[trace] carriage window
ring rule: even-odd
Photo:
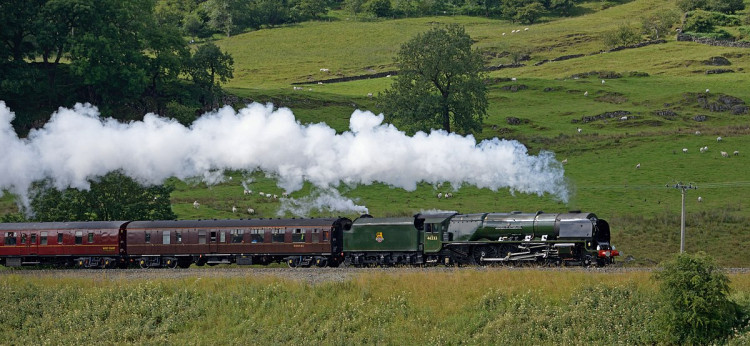
[[[176,232],[176,242],[178,243],[182,243],[182,237],[181,232]]]
[[[225,231],[221,231],[220,234],[220,241],[221,243],[225,243],[226,241],[226,233]]]
[[[171,235],[170,231],[163,231],[163,244],[170,244],[171,239]]]
[[[324,242],[328,241],[329,237],[329,231],[325,231],[324,230],[323,235],[322,241]]]
[[[320,232],[318,229],[313,229],[315,230],[312,230],[311,238],[311,242],[313,243],[317,243],[319,242],[319,238]]]
[[[262,229],[255,229],[251,230],[251,235],[250,235],[252,244],[253,243],[263,243],[264,241],[264,235],[265,231]]]
[[[285,230],[283,229],[274,229],[272,232],[272,242],[276,243],[277,242],[284,242],[284,238]]]
[[[64,235],[63,233],[58,233],[57,238],[57,240],[58,244],[62,244],[63,243],[63,239]]]
[[[35,245],[37,242],[37,235],[35,234],[31,234],[31,237],[30,244]]]
[[[5,241],[5,245],[16,245],[16,236],[14,232],[7,232],[6,234]]]
[[[41,244],[42,245],[47,245],[48,237],[48,232],[41,232],[40,236]]]
[[[243,241],[244,234],[244,230],[240,229],[236,230],[230,230],[231,240],[232,243],[242,243]]]
[[[295,242],[303,242],[305,241],[304,236],[304,230],[300,229],[295,229],[292,235],[292,241]]]
[[[94,234],[95,233],[91,232],[89,233],[88,234],[88,243],[93,243],[94,241]]]
[[[145,243],[150,243],[151,241],[151,234],[152,233],[148,232],[143,233],[145,234]]]
[[[75,244],[82,244],[82,231],[75,231]]]
[[[21,244],[26,244],[27,234],[23,233],[21,235]]]
[[[213,243],[215,243],[217,238],[216,231],[211,231],[210,234],[210,241]]]
[[[198,238],[198,243],[201,244],[206,244],[206,231],[199,231],[198,234],[199,240]]]

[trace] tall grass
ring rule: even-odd
[[[313,284],[276,278],[203,278],[144,280],[99,280],[34,278],[5,275],[0,284],[6,298],[0,310],[0,337],[6,344],[131,343],[208,344],[228,343],[285,344],[313,343],[336,344],[416,344],[507,343],[511,344],[608,343],[640,344],[660,342],[651,317],[658,306],[654,293],[656,289],[648,273],[599,274],[594,271],[555,271],[478,269],[474,271],[424,272],[414,270],[391,272],[371,271],[346,281]],[[736,339],[747,339],[746,331]]]

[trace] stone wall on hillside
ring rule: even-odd
[[[731,47],[744,48],[750,48],[750,42],[739,41],[723,40],[718,40],[709,38],[705,38],[697,37],[690,35],[682,33],[678,33],[676,37],[677,41],[690,41],[703,44],[715,46]]]

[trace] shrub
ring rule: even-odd
[[[701,252],[696,255],[680,254],[662,264],[662,270],[655,274],[655,278],[659,281],[662,304],[660,319],[666,337],[670,343],[679,344],[705,344],[724,339],[731,335],[733,329],[740,326],[742,321],[742,312],[738,305],[729,299],[729,279],[717,266],[712,258]]]
[[[605,46],[609,49],[620,46],[625,46],[637,43],[641,41],[642,37],[639,30],[629,24],[622,24],[617,28],[613,30],[603,33],[603,38]]]

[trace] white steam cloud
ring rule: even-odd
[[[300,217],[305,217],[309,215],[312,210],[329,211],[348,212],[362,214],[366,214],[369,212],[367,207],[358,205],[352,200],[341,195],[338,190],[330,188],[328,189],[322,189],[314,192],[310,195],[299,199],[285,198],[281,198],[281,206],[277,213],[278,216],[286,215],[286,213]]]
[[[339,134],[324,123],[301,125],[289,109],[254,103],[238,111],[227,107],[205,114],[188,128],[171,119],[148,114],[140,121],[121,123],[110,118],[102,119],[97,108],[88,104],[76,104],[72,109],[60,108],[43,128],[31,131],[26,139],[20,139],[10,126],[15,114],[0,100],[0,195],[5,189],[24,198],[31,183],[49,177],[57,188],[88,188],[88,179],[118,170],[143,183],[156,184],[171,176],[183,179],[199,176],[210,183],[220,179],[224,170],[262,170],[278,177],[278,186],[289,192],[300,190],[305,180],[323,189],[344,184],[352,185],[379,182],[412,191],[422,181],[434,184],[449,181],[453,187],[469,184],[493,190],[504,188],[528,194],[551,194],[563,202],[568,200],[563,168],[551,152],[542,151],[538,156],[529,155],[525,146],[516,141],[493,139],[477,143],[473,136],[462,136],[441,131],[423,132],[410,136],[383,121],[383,116],[357,110],[350,117],[350,131]]]

